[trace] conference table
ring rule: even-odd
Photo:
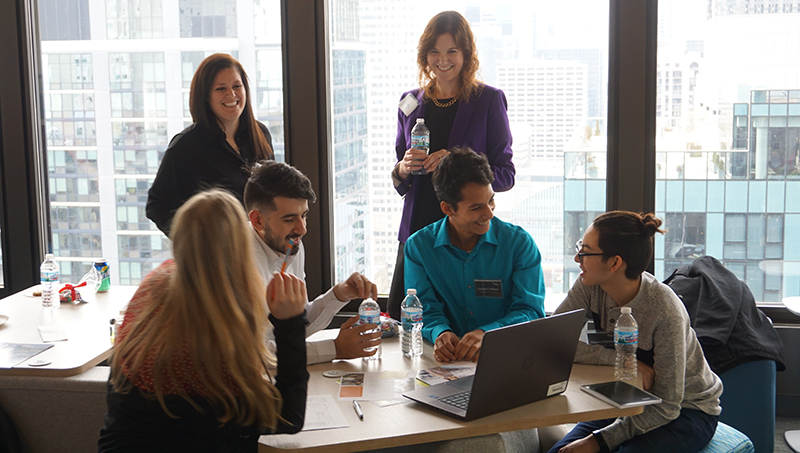
[[[432,359],[433,346],[425,342],[423,357],[411,359],[402,357],[398,337],[384,338],[382,358],[378,361],[342,360],[310,366],[309,395],[331,395],[350,427],[305,431],[292,435],[261,436],[259,452],[351,452],[463,438],[570,423],[616,417],[641,413],[643,408],[619,409],[580,390],[580,385],[613,380],[613,367],[574,364],[566,392],[534,403],[468,422],[449,416],[411,401],[393,405],[380,407],[368,401],[361,402],[364,419],[360,421],[354,410],[351,398],[338,400],[339,380],[323,377],[322,372],[329,370],[341,370],[351,372],[399,372],[431,368],[442,364]],[[333,335],[336,331],[324,331],[316,335]]]
[[[99,364],[110,356],[112,345],[110,332],[112,318],[118,318],[137,288],[136,286],[112,286],[107,292],[93,293],[87,290],[81,293],[86,303],[62,303],[60,308],[55,310],[42,308],[41,298],[33,295],[33,287],[0,299],[0,320],[6,320],[0,327],[0,343],[11,343],[40,344],[44,343],[40,327],[62,333],[66,340],[48,342],[52,347],[10,368],[0,368],[0,375],[66,377],[80,374]]]

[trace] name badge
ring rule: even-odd
[[[409,93],[400,101],[399,106],[400,109],[405,115],[407,117],[418,107],[419,103],[416,98],[413,94]]]
[[[502,284],[501,280],[478,280],[474,280],[474,285],[476,296],[477,297],[502,298],[503,296]]]

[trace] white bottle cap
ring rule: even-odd
[[[54,254],[46,254],[45,257],[45,259],[54,259]]]
[[[407,294],[410,295],[416,295],[417,293],[416,289],[412,288],[410,288],[407,290]]]
[[[624,314],[631,314],[631,307],[626,307],[628,306],[621,308],[621,313]]]
[[[417,118],[416,121],[416,123],[424,123],[424,118]]]

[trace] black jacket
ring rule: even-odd
[[[706,358],[713,371],[719,374],[731,369],[738,365],[749,361],[765,359],[775,360],[779,371],[785,370],[784,359],[784,347],[776,331],[767,317],[756,306],[753,295],[745,283],[740,280],[719,261],[711,256],[704,256],[697,259],[690,265],[678,269],[663,282],[670,286],[682,300],[689,314],[691,322],[703,349]]]
[[[286,320],[278,320],[269,316],[275,328],[278,369],[275,385],[282,395],[283,404],[277,428],[274,432],[260,430],[255,426],[241,426],[231,422],[221,427],[213,415],[213,408],[201,398],[197,399],[205,413],[200,413],[181,397],[170,395],[166,396],[167,406],[180,418],[172,418],[164,412],[157,400],[144,394],[135,387],[131,392],[124,394],[114,393],[109,381],[107,398],[108,409],[98,443],[98,452],[173,452],[177,451],[218,452],[256,452],[260,434],[295,433],[303,428],[309,375],[306,366],[305,326],[307,322],[305,314]]]
[[[220,128],[208,129],[195,123],[186,128],[172,139],[165,153],[154,181],[149,191],[146,206],[146,214],[165,235],[169,236],[171,221],[178,208],[195,193],[214,187],[227,189],[242,202],[245,184],[249,176],[249,168],[255,161],[254,150],[249,146],[248,131],[241,127],[236,136],[236,141],[240,148],[239,154],[226,142],[225,135]],[[272,148],[271,136],[264,124],[258,123],[268,142]]]

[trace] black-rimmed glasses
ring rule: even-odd
[[[575,245],[576,250],[576,254],[580,262],[582,263],[585,256],[601,256],[604,254],[602,253],[592,253],[582,252],[583,244],[582,245],[582,240],[578,240]]]

